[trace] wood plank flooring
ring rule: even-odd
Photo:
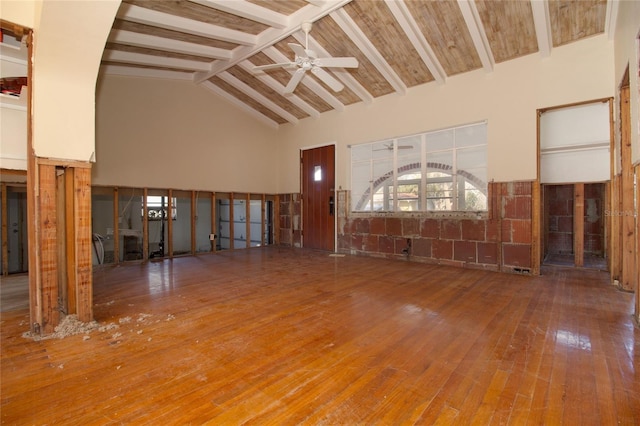
[[[114,424],[306,424],[310,425],[497,424],[640,425],[640,331],[632,321],[633,295],[610,287],[606,273],[591,270],[547,269],[540,278],[363,257],[331,257],[321,252],[271,247],[104,268],[94,271],[94,316],[103,328],[65,338],[36,341],[21,336],[29,328],[27,307],[1,313],[1,424],[109,425]]]

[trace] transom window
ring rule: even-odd
[[[352,211],[487,211],[487,123],[483,122],[354,146],[351,147]]]

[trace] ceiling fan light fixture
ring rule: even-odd
[[[254,67],[254,71],[259,71],[281,67],[289,68],[294,67],[298,68],[285,88],[283,93],[288,94],[293,92],[306,72],[310,71],[319,79],[336,92],[344,88],[343,84],[322,68],[357,68],[359,64],[355,57],[338,57],[318,58],[315,52],[309,49],[309,33],[313,27],[311,22],[306,21],[301,24],[301,29],[305,34],[305,46],[293,43],[287,44],[295,54],[293,61],[289,63],[265,65]]]

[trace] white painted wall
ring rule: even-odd
[[[97,91],[97,160],[93,172],[93,184],[107,185],[218,191],[236,191],[262,193],[273,193],[277,192],[278,135],[276,130],[256,120],[211,92],[188,81],[182,81],[112,76],[105,76],[100,79]]]
[[[636,164],[640,163],[640,75],[639,64],[640,60],[639,53],[640,48],[637,43],[637,38],[640,33],[640,1],[620,1],[615,36],[615,78],[614,82],[616,89],[616,111],[618,111],[619,99],[617,89],[621,81],[627,66],[629,66],[632,126],[631,132],[632,146],[632,161]],[[618,121],[618,112],[614,116]]]
[[[95,85],[103,49],[121,0],[81,1],[49,0],[25,0],[21,1],[1,0],[2,18],[10,22],[34,29],[34,60],[33,81],[29,84],[36,88],[33,92],[33,147],[36,156],[69,160],[90,161],[95,150]]]
[[[497,181],[530,180],[536,178],[536,109],[613,96],[613,43],[603,35],[553,49],[551,57],[545,58],[534,54],[496,65],[494,72],[487,73],[481,70],[450,77],[444,85],[431,83],[410,89],[405,97],[391,95],[376,99],[372,105],[357,104],[347,107],[344,113],[328,113],[315,120],[311,119],[303,120],[296,126],[286,125],[279,131],[281,144],[278,190],[282,192],[295,192],[299,190],[299,173],[298,156],[301,148],[336,142],[336,185],[348,190],[350,183],[350,157],[348,145],[415,133],[488,119],[488,177]]]

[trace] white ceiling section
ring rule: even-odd
[[[376,98],[389,94],[404,95],[413,87],[428,83],[447,84],[447,77],[478,69],[491,73],[497,63],[534,53],[550,57],[555,47],[602,33],[614,34],[618,0],[540,0],[518,1],[450,0],[279,0],[123,0],[112,29],[102,60],[102,73],[129,76],[189,80],[223,97],[274,128],[289,123],[295,125],[300,120],[334,110],[339,112],[349,105],[361,102],[371,104]],[[311,73],[307,73],[293,93],[287,94],[284,90],[294,69],[273,69],[256,72],[253,67],[293,61],[293,53],[287,43],[306,45],[307,40],[300,27],[306,21],[314,24],[309,37],[309,48],[322,57],[354,56],[360,65],[354,69],[332,68],[324,69],[346,86],[336,93]]]

